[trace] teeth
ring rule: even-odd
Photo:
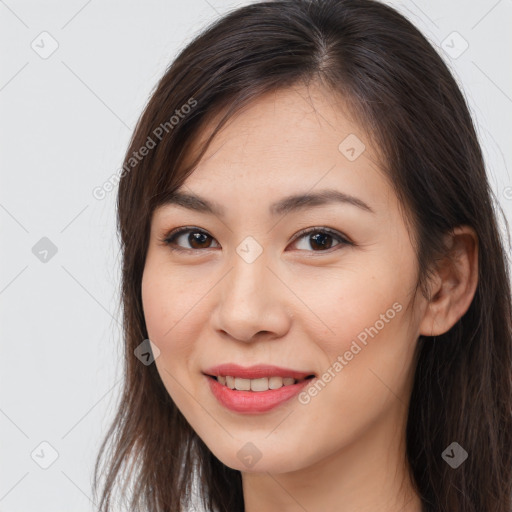
[[[272,389],[278,389],[283,386],[284,382],[283,383],[283,378],[279,377],[270,377],[269,380],[269,388]]]
[[[235,378],[235,389],[240,390],[249,391],[251,388],[251,380],[247,379],[239,378]]]
[[[226,386],[230,388],[231,389],[235,389],[235,379],[234,377],[226,376]]]
[[[236,378],[231,376],[218,376],[217,379],[219,383],[228,387],[228,388],[243,391],[253,391],[258,392],[281,388],[283,386],[292,385],[298,382],[296,379],[288,377],[284,378],[276,376],[253,379]]]
[[[252,391],[265,391],[269,389],[269,379],[267,378],[260,378],[258,379],[251,379],[250,382],[250,387]]]

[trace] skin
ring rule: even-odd
[[[226,125],[180,190],[195,193],[224,206],[225,217],[191,211],[176,205],[165,205],[154,212],[142,286],[143,305],[149,337],[161,351],[155,363],[166,388],[183,415],[217,458],[228,466],[241,471],[246,512],[317,512],[419,512],[422,506],[409,478],[404,445],[408,403],[414,376],[417,336],[443,334],[467,311],[476,289],[477,237],[470,227],[459,227],[447,241],[456,257],[444,260],[431,282],[431,302],[418,292],[413,304],[418,273],[416,256],[394,192],[377,164],[379,155],[362,128],[345,116],[341,103],[319,85],[289,88],[259,98]],[[349,348],[358,335],[378,321],[396,302],[402,307],[362,348],[306,405],[293,399],[268,412],[249,415],[228,411],[212,396],[202,369],[231,361],[246,366],[265,363],[311,372],[321,377]],[[272,217],[268,212],[269,204],[291,194],[332,188],[362,199],[375,213],[348,204],[334,203]],[[193,247],[186,233],[175,242],[191,253],[174,252],[161,241],[173,228],[195,226],[212,237]],[[325,250],[307,235],[293,239],[301,229],[329,227],[355,243],[349,246],[331,238]],[[351,162],[337,147],[350,134],[354,134],[367,146],[363,153]],[[253,263],[247,263],[235,250],[247,236],[252,236],[264,251]],[[262,456],[251,468],[236,454],[250,441]]]

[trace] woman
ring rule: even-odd
[[[160,81],[136,127],[125,159],[118,197],[118,224],[122,245],[126,380],[117,415],[97,457],[95,491],[103,461],[106,470],[100,510],[112,510],[115,485],[124,476],[122,491],[129,510],[180,511],[192,506],[195,479],[203,506],[210,512],[298,511],[507,512],[512,511],[511,322],[509,275],[481,150],[466,103],[446,65],[418,30],[392,8],[371,0],[297,0],[258,3],[235,10],[212,25],[181,52]]]

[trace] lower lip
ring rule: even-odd
[[[306,386],[314,379],[307,379],[292,385],[283,386],[278,389],[258,392],[252,391],[243,391],[233,390],[224,385],[220,384],[216,379],[206,376],[211,390],[213,394],[222,405],[233,411],[243,413],[260,413],[268,411],[278,406],[294,397]]]

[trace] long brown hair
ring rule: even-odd
[[[443,235],[459,225],[473,226],[479,238],[479,284],[467,313],[446,334],[418,339],[417,366],[407,422],[407,460],[425,512],[512,512],[512,350],[510,285],[506,254],[497,223],[497,213],[502,211],[488,183],[482,154],[468,106],[442,58],[415,27],[395,10],[374,0],[295,0],[256,3],[236,9],[215,22],[182,50],[157,85],[137,125],[126,154],[118,195],[118,227],[123,258],[122,298],[125,347],[123,388],[115,418],[99,450],[94,476],[95,497],[104,476],[99,511],[111,512],[118,482],[129,511],[178,512],[189,506],[195,477],[203,504],[208,511],[239,512],[244,510],[241,473],[221,463],[190,427],[167,393],[154,364],[145,366],[134,355],[135,348],[148,338],[141,302],[141,284],[153,210],[182,184],[206,150],[210,141],[230,117],[263,93],[316,80],[347,101],[354,116],[379,148],[390,180],[410,224],[420,272],[418,286],[425,293],[427,280],[443,247]],[[191,145],[213,114],[224,114],[193,162],[185,164]],[[442,452],[455,440],[468,452],[468,459],[455,470],[442,459]]]

